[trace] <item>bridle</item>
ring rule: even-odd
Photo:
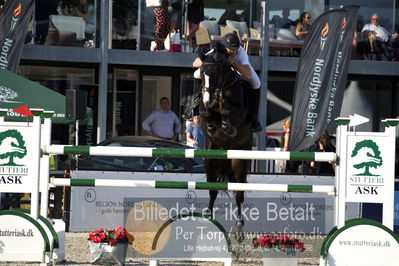
[[[212,90],[215,97],[214,98],[218,103],[222,97],[222,95],[223,91],[230,87],[234,84],[240,79],[240,75],[234,70],[229,71],[228,70],[227,75],[232,74],[234,75],[232,80],[227,83],[225,82],[229,80],[229,76],[225,78],[220,74],[222,71],[222,62],[204,62],[203,65],[217,65],[219,71],[217,72],[219,73],[217,83],[216,81],[216,86],[206,86],[208,82],[210,81],[205,79],[210,78],[205,75],[203,69],[201,72],[202,79],[206,81],[205,82],[202,87],[202,94],[204,95],[205,92],[209,92],[207,93],[211,94]]]

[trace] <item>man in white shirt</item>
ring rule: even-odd
[[[179,133],[181,130],[181,125],[180,121],[174,112],[170,110],[170,105],[169,100],[166,96],[160,99],[160,105],[161,109],[155,110],[143,121],[142,126],[144,130],[146,130],[149,135],[160,138],[172,140],[178,140]]]
[[[377,47],[376,48],[381,50],[383,52],[388,52],[387,46],[391,46],[393,48],[398,48],[397,46],[397,42],[399,39],[397,39],[398,34],[397,33],[391,34],[383,27],[378,23],[379,18],[378,14],[375,13],[371,15],[370,19],[370,23],[364,25],[362,29],[362,32],[367,32],[368,34],[369,41],[372,42],[376,43]],[[372,48],[375,48],[375,45],[372,45]]]
[[[248,55],[240,45],[240,41],[238,37],[235,33],[229,33],[223,36],[223,43],[226,49],[228,56],[228,60],[234,69],[241,75],[242,79],[247,81],[252,89],[248,89],[249,101],[250,99],[249,106],[252,117],[252,132],[258,132],[262,130],[262,128],[258,120],[259,99],[260,93],[259,89],[261,85],[260,79],[250,63]],[[193,67],[200,68],[202,65],[202,61],[198,56],[193,63]],[[194,75],[195,80],[196,79],[200,78],[198,69]],[[211,50],[209,53],[213,52]],[[195,107],[196,102],[194,102]]]

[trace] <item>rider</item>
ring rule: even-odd
[[[249,61],[248,55],[240,45],[240,41],[238,37],[235,33],[229,33],[223,36],[223,43],[226,49],[228,56],[228,60],[234,69],[240,74],[242,78],[248,82],[251,88],[248,92],[249,92],[250,100],[248,105],[253,118],[252,123],[252,132],[258,132],[262,130],[262,128],[258,120],[259,99],[260,91],[259,89],[261,84],[260,80],[257,74],[254,70]],[[200,82],[198,79],[200,78],[199,69],[194,72],[194,92],[195,96],[194,101],[192,107],[197,113],[196,109],[201,102],[201,97]],[[202,62],[198,56],[193,62],[193,66],[197,68],[201,68]],[[183,118],[190,119],[190,117],[194,111],[190,110],[186,111]],[[213,51],[211,50],[209,53]]]

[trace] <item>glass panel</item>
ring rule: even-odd
[[[30,80],[35,81],[46,87],[65,95],[65,90],[79,88],[92,90],[95,96],[98,92],[97,85],[95,85],[95,70],[86,68],[59,67],[49,66],[29,66],[25,65],[20,67],[20,75]],[[71,128],[67,125],[53,124],[52,128],[52,143],[57,144],[75,144],[75,139],[73,128]],[[92,130],[94,126],[90,129],[88,125],[80,127],[79,131],[83,134],[79,134],[79,145],[88,145],[95,144],[96,138],[94,134],[96,130]],[[91,103],[92,98],[89,93],[88,98],[87,106],[96,106]],[[93,108],[93,118],[97,118],[97,109]],[[37,106],[31,106],[32,108]]]
[[[295,37],[295,27],[302,12],[308,12],[311,16],[311,22],[315,20],[319,15],[328,10],[338,8],[347,5],[360,5],[357,27],[357,48],[355,45],[352,54],[352,59],[382,60],[386,61],[389,60],[396,61],[399,56],[399,52],[396,44],[390,44],[375,49],[370,47],[367,36],[363,37],[360,33],[364,25],[370,22],[370,16],[374,13],[379,14],[379,24],[383,26],[389,33],[394,33],[396,29],[397,20],[397,1],[391,0],[384,0],[376,2],[370,0],[366,1],[360,0],[332,0],[328,1],[320,0],[273,0],[269,2],[269,26],[270,44],[269,54],[279,56],[299,56],[302,44],[297,42]],[[280,43],[283,39],[284,44]],[[377,52],[381,50],[384,52]]]
[[[384,131],[381,120],[387,118],[395,117],[399,116],[399,111],[397,102],[399,101],[398,93],[394,90],[393,85],[397,81],[389,80],[375,80],[356,78],[352,78],[348,81],[348,85],[345,90],[340,116],[347,117],[356,113],[370,119],[370,122],[364,124],[357,127],[356,130],[361,131]],[[295,76],[282,76],[272,75],[269,77],[267,97],[267,131],[268,136],[278,136],[283,132],[282,121],[290,118],[294,94],[295,80]]]
[[[225,19],[237,21],[245,21],[248,27],[253,27],[253,21],[261,22],[260,6],[261,0],[254,1],[244,0],[221,0],[217,1],[209,0],[194,0],[188,7],[188,2],[183,0],[170,0],[168,8],[169,12],[163,12],[161,16],[170,17],[158,24],[158,29],[165,32],[174,30],[189,35],[188,38],[195,36],[195,32],[199,24],[203,20],[210,20],[217,21],[216,27],[217,35],[220,33],[218,24],[225,25]],[[112,37],[113,48],[124,49],[132,49],[151,50],[151,42],[155,40],[155,37],[157,25],[154,7],[146,7],[146,0],[133,0],[117,1],[113,0],[113,6]],[[161,36],[157,35],[163,40],[166,36],[166,32]],[[152,49],[155,49],[154,43]],[[179,38],[183,38],[183,34]],[[186,23],[187,19],[190,22]],[[190,34],[188,32],[192,29]]]
[[[338,8],[342,5],[343,6],[351,4],[360,6],[358,18],[358,24],[357,31],[361,31],[363,25],[370,22],[370,17],[373,13],[377,13],[379,16],[379,24],[383,26],[387,30],[390,32],[394,32],[394,23],[393,18],[394,10],[393,12],[394,4],[394,0],[382,0],[377,2],[369,0],[363,1],[365,0],[330,0],[329,3],[328,9]]]
[[[194,87],[193,82],[194,78],[193,77],[193,73],[182,73],[180,76],[180,113],[183,114],[186,109],[191,106],[194,100]],[[182,132],[185,132],[187,127],[190,122],[191,121],[187,121],[183,120],[182,127]],[[184,133],[182,138],[186,141],[185,135]]]
[[[284,120],[289,119],[291,114],[292,104],[294,94],[295,82],[295,76],[270,76],[268,81],[267,102],[267,126],[266,131],[269,136],[282,136],[283,130],[282,124]]]
[[[353,79],[350,82],[346,89],[340,115],[344,117],[347,117],[356,113],[370,119],[370,122],[356,127],[356,130],[363,131],[379,131],[383,128],[380,121],[383,119],[392,117],[392,102],[386,99],[392,99],[392,81]]]
[[[113,0],[112,3],[112,48],[119,49],[136,49],[138,38],[139,31],[138,20],[138,7],[139,1],[135,0],[126,0],[122,1],[118,0],[117,1]]]
[[[114,85],[114,89],[110,86],[108,91],[107,102],[108,117],[107,118],[107,136],[114,136],[135,135],[137,131],[136,126],[136,110],[138,78],[138,72],[135,70],[115,69],[114,75],[115,81],[109,83]]]
[[[142,82],[143,82],[142,87],[142,108],[141,117],[140,121],[144,121],[153,111],[160,108],[159,102],[162,97],[167,97],[170,102],[171,107],[172,105],[172,77],[168,76],[157,76],[143,75]],[[142,135],[145,135],[145,131],[144,133],[142,129]]]
[[[38,0],[36,2],[35,10],[36,28],[34,42],[35,44],[48,45],[75,46],[87,47],[91,48],[95,46],[96,20],[97,8],[97,0],[62,0],[58,1]]]

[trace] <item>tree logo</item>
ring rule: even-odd
[[[27,150],[25,146],[25,142],[21,134],[17,130],[13,129],[12,130],[8,130],[0,133],[0,159],[4,159],[9,158],[9,159],[8,163],[2,164],[0,164],[0,165],[5,166],[25,166],[23,165],[19,165],[14,162],[14,157],[22,158],[26,156],[27,152]]]
[[[370,173],[370,168],[375,168],[380,167],[383,163],[382,156],[381,158],[381,153],[377,144],[373,140],[367,139],[369,140],[364,140],[356,143],[355,147],[352,152],[351,157],[354,157],[359,160],[352,166],[357,169],[365,168],[365,172],[357,175],[358,176],[381,176]]]

